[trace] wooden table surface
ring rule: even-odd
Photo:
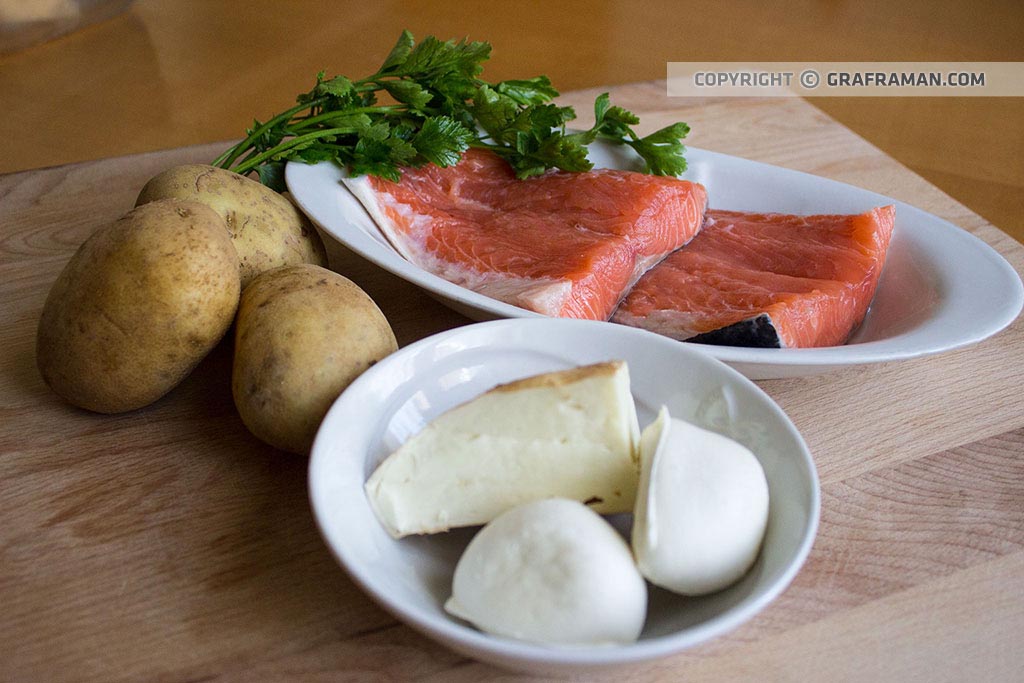
[[[275,451],[249,435],[234,411],[229,391],[231,345],[223,343],[176,389],[151,407],[121,416],[101,416],[72,408],[47,390],[34,367],[34,331],[47,290],[73,251],[93,230],[127,211],[145,180],[170,165],[211,159],[220,146],[207,145],[0,176],[0,349],[0,681],[310,681],[417,680],[461,682],[530,680],[460,657],[395,621],[357,588],[333,560],[316,531],[306,496],[306,460]],[[587,679],[601,681],[866,680],[1019,681],[1024,664],[1024,398],[1024,323],[1018,321],[997,336],[970,348],[919,360],[852,368],[831,374],[759,383],[792,417],[813,452],[822,482],[822,520],[810,558],[788,590],[757,617],[728,635],[677,656]],[[641,113],[646,130],[683,117],[694,126],[693,144],[851,182],[927,209],[984,239],[1024,271],[1024,247],[803,100],[726,100],[683,103],[665,98],[663,82],[616,87],[612,97]],[[378,301],[403,344],[467,321],[414,288],[331,243],[331,266],[355,280]],[[583,109],[596,90],[563,98]]]

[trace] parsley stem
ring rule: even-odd
[[[232,163],[246,150],[253,146],[259,137],[276,125],[292,118],[298,112],[315,107],[327,101],[327,97],[322,97],[296,106],[272,118],[252,131],[246,138],[213,161],[212,165],[230,169]]]
[[[255,146],[248,150],[250,151],[238,161],[237,164],[240,165],[247,163],[252,157],[259,153],[259,150]]]
[[[246,160],[245,162],[237,166],[232,170],[243,175],[256,168],[259,164],[288,150],[313,140],[324,137],[329,137],[357,132],[351,127],[340,127],[320,130],[291,138],[274,147]]]
[[[371,113],[391,111],[400,111],[405,109],[405,105],[381,105],[377,106],[356,108],[327,112],[313,116],[306,117],[301,119],[290,127],[293,131],[302,130],[326,121],[333,119],[343,118],[362,113],[370,114]]]

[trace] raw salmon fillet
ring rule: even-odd
[[[613,321],[650,330],[681,340],[728,345],[793,348],[842,345],[865,316],[879,278],[894,225],[895,208],[887,205],[859,215],[817,215],[805,216],[708,210],[702,231],[688,246],[674,253],[641,278],[613,316]]]
[[[489,151],[470,149],[456,166],[444,168],[433,165],[404,170],[400,183],[370,176],[347,179],[344,183],[362,203],[397,251],[409,261],[447,280],[496,299],[550,316],[606,320],[638,277],[666,256],[693,238],[702,223],[707,196],[703,186],[683,180],[615,170],[599,170],[583,173],[553,172],[520,181],[506,162]]]

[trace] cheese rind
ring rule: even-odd
[[[588,503],[598,513],[631,512],[637,486],[639,429],[625,362],[617,361],[540,375],[497,387],[441,415],[382,462],[366,484],[367,495],[379,519],[394,537],[443,531],[455,527],[484,524],[516,505],[543,498],[560,497]]]

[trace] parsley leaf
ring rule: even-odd
[[[263,122],[254,121],[244,140],[224,151],[212,164],[244,174],[256,172],[263,184],[284,191],[283,170],[285,161],[312,163],[331,161],[347,166],[352,174],[371,174],[398,181],[403,168],[431,164],[453,166],[469,146],[488,149],[504,158],[522,179],[556,168],[566,171],[586,171],[593,167],[587,156],[587,145],[599,138],[630,146],[644,161],[647,172],[675,176],[686,169],[682,140],[690,130],[685,123],[674,124],[641,138],[633,129],[640,121],[631,111],[612,105],[606,92],[595,99],[595,124],[587,130],[568,132],[565,125],[575,119],[574,109],[551,103],[559,94],[546,76],[489,83],[479,77],[492,48],[488,43],[464,40],[442,41],[430,35],[417,44],[411,32],[404,30],[377,72],[360,80],[318,72],[313,88],[297,96],[295,106]],[[378,104],[378,93],[385,92],[394,103]]]
[[[688,167],[684,156],[685,148],[681,141],[689,133],[689,127],[686,123],[680,122],[666,127],[638,140],[626,142],[646,161],[646,169],[650,172],[657,175],[681,175]]]
[[[286,191],[286,185],[284,179],[284,171],[285,163],[280,161],[262,164],[256,168],[260,182],[274,190],[280,192]]]
[[[381,85],[393,98],[399,102],[407,104],[415,111],[422,112],[429,104],[434,97],[431,93],[415,82],[411,81],[386,81]]]
[[[552,87],[551,83],[547,76],[542,75],[528,80],[508,80],[500,82],[496,85],[495,90],[509,97],[519,104],[526,105],[541,104],[550,100],[559,95],[558,91]]]
[[[380,74],[388,73],[401,67],[405,62],[415,43],[413,34],[407,30],[403,30],[401,35],[382,65],[379,70]]]
[[[440,116],[427,119],[412,140],[412,145],[426,160],[439,166],[446,167],[456,164],[461,157],[462,152],[468,149],[470,142],[475,139],[475,134],[457,121],[448,117]]]

